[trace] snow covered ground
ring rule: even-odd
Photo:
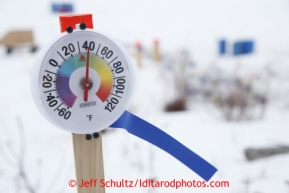
[[[251,38],[257,41],[256,54],[241,58],[245,73],[257,72],[269,64],[280,74],[279,81],[272,81],[272,92],[281,90],[276,88],[287,89],[286,84],[288,74],[289,32],[289,3],[285,0],[257,0],[253,2],[249,0],[221,1],[210,0],[206,1],[188,0],[183,1],[169,0],[165,2],[158,0],[137,1],[127,0],[117,2],[109,0],[96,2],[88,0],[74,1],[77,13],[93,12],[95,28],[100,29],[119,39],[124,44],[132,44],[139,39],[146,47],[150,47],[154,38],[160,38],[163,55],[173,53],[183,49],[189,50],[198,69],[204,69],[214,62],[229,72],[232,67],[226,66],[238,62],[233,58],[221,59],[217,57],[217,39],[224,37],[232,41],[245,38]],[[137,188],[133,189],[116,188],[105,190],[109,193],[146,192],[160,193],[175,192],[185,193],[193,192],[253,193],[289,192],[289,185],[284,182],[289,180],[289,154],[280,155],[251,162],[245,161],[244,149],[248,147],[265,147],[289,144],[289,111],[283,108],[284,103],[271,102],[263,120],[238,123],[228,123],[216,116],[214,107],[201,103],[191,103],[188,111],[175,113],[166,113],[162,111],[166,98],[166,83],[162,76],[162,69],[150,60],[145,60],[143,67],[137,70],[135,95],[127,109],[162,129],[177,139],[218,168],[218,172],[213,176],[212,180],[225,180],[230,182],[230,187],[217,189],[210,188],[194,189],[183,188],[176,190],[172,188],[152,189]],[[38,112],[33,103],[30,91],[30,73],[36,54],[28,53],[25,48],[16,50],[13,54],[6,56],[4,47],[0,47],[0,64],[1,68],[0,83],[0,193],[26,192],[16,167],[21,148],[25,144],[24,170],[31,184],[39,193],[76,192],[76,189],[68,186],[68,181],[75,178],[71,135],[50,125]],[[160,180],[182,179],[189,180],[202,180],[201,178],[163,151],[121,130],[107,132],[103,137],[103,147],[106,178],[117,180],[126,179],[131,180],[152,178]],[[36,43],[41,47],[59,32],[58,17],[50,12],[50,1],[29,0],[25,1],[14,0],[4,1],[0,1],[0,38],[10,29],[32,28],[35,32]],[[286,97],[282,91],[278,96]]]

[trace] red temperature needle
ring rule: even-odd
[[[88,99],[88,95],[89,81],[89,48],[88,46],[87,52],[86,67],[86,75],[84,85],[84,100],[86,103]]]

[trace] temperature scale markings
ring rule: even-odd
[[[115,94],[112,93],[110,94],[119,98],[123,98]]]
[[[66,60],[64,61],[59,65],[58,66],[59,68],[64,64]],[[57,69],[57,73],[59,70],[60,69]]]
[[[100,43],[96,52],[96,56],[98,53],[99,49],[101,45]]]
[[[43,93],[46,93],[56,91],[56,89],[52,90],[46,91]]]
[[[107,63],[108,63],[104,56],[102,58],[99,54],[98,56],[101,58],[103,59],[101,60],[103,60]]]
[[[59,98],[57,99],[60,100],[64,106],[68,109],[70,108],[63,102],[59,96],[59,95],[55,98]],[[56,92],[57,92],[57,91],[56,90]]]
[[[125,76],[120,76],[122,77],[113,77],[113,79],[125,78]]]
[[[109,65],[115,60],[119,57],[118,56],[116,57],[110,62],[107,64]]]
[[[64,61],[66,61],[64,57],[59,53],[59,51],[56,52],[62,57]]]
[[[44,71],[46,72],[57,75],[56,73],[46,70]]]
[[[79,41],[77,41],[79,53],[80,53],[80,48]]]
[[[63,104],[62,102],[59,106],[58,105],[56,109],[53,110],[55,111]]]

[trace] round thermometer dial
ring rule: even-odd
[[[124,48],[116,41],[111,38],[93,30],[85,29],[87,30],[75,30],[72,34],[63,33],[41,51],[34,66],[34,71],[32,81],[32,88],[34,99],[39,109],[45,117],[57,126],[73,133],[83,134],[96,132],[106,128],[112,124],[124,111],[131,96],[134,79],[134,73],[130,58]]]

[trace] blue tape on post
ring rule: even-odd
[[[140,138],[149,142],[165,151],[173,156],[192,170],[205,180],[209,182],[210,178],[216,173],[217,169],[205,160],[192,151],[172,137],[158,128],[142,119],[134,115],[127,111],[125,111],[117,121],[113,123],[110,127],[115,128],[124,128],[130,133]]]

